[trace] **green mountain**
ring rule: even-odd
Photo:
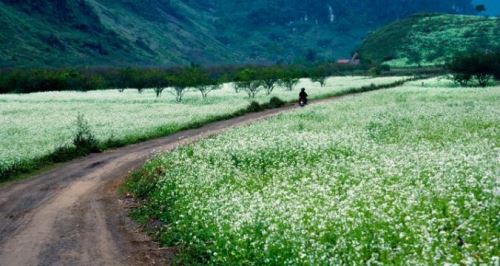
[[[389,25],[369,35],[360,46],[359,51],[363,60],[389,64],[395,66],[430,65],[443,64],[454,55],[458,53],[471,52],[500,51],[500,18],[490,18],[477,16],[451,15],[428,14],[426,15],[416,15]]]
[[[193,62],[206,65],[289,62],[296,60],[332,59],[349,56],[368,32],[388,23],[418,12],[424,11],[458,13],[473,13],[472,0],[422,0],[416,1],[398,0],[241,0],[236,1],[218,0],[78,0],[0,0],[0,67],[71,66],[176,65]]]
[[[180,2],[173,8],[168,1],[116,1],[112,0],[86,1],[51,1],[23,0],[10,3],[0,1],[0,23],[4,25],[0,31],[0,66],[24,66],[103,65],[126,65],[181,64],[194,60],[207,64],[213,60],[225,60],[237,57],[212,37],[212,27],[205,24],[211,20]]]

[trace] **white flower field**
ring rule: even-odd
[[[222,89],[212,92],[205,102],[197,91],[188,92],[184,98],[183,103],[176,103],[174,96],[165,91],[161,97],[157,98],[152,90],[145,90],[142,94],[130,89],[120,93],[116,90],[80,92],[54,92],[23,94],[0,94],[0,173],[12,167],[31,163],[44,156],[48,155],[61,146],[70,144],[75,131],[75,121],[78,113],[84,115],[98,141],[116,140],[125,144],[170,134],[190,125],[207,121],[219,116],[229,115],[248,106],[249,100],[244,92],[236,93],[230,84],[226,84]],[[313,98],[318,98],[363,86],[385,84],[404,79],[400,77],[378,78],[356,77],[335,77],[328,80],[327,86],[322,87],[305,79],[296,87],[306,87]],[[297,91],[289,92],[277,87],[271,96],[277,96],[284,100],[292,100],[299,96]],[[255,100],[266,103],[270,97],[261,92]]]
[[[161,224],[158,238],[163,245],[179,247],[179,260],[184,264],[239,265],[442,265],[498,265],[500,253],[500,165],[500,87],[482,89],[472,88],[447,88],[438,86],[440,81],[414,82],[399,88],[368,93],[285,113],[253,125],[233,129],[225,133],[156,157],[132,177],[127,186],[137,196],[146,199],[145,206],[136,210],[134,215],[139,221]]]

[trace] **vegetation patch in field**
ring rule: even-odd
[[[197,90],[187,89],[183,98],[183,103],[177,103],[175,95],[165,94],[157,98],[154,89],[146,89],[139,93],[135,90],[128,89],[121,92],[114,90],[79,92],[54,92],[0,95],[0,125],[0,180],[3,181],[18,173],[33,170],[52,162],[65,161],[79,155],[73,147],[74,123],[78,114],[84,115],[101,150],[112,147],[117,147],[171,134],[182,130],[201,126],[207,123],[245,114],[251,100],[259,104],[257,109],[276,107],[282,103],[276,99],[270,101],[274,96],[285,102],[296,101],[298,94],[297,90],[291,91],[278,87],[269,95],[259,94],[252,100],[247,98],[243,92],[236,93],[232,84],[226,84],[220,89],[212,92],[209,98],[203,99]],[[364,77],[336,77],[327,79],[327,85],[323,87],[304,78],[295,88],[306,87],[310,95],[314,99],[349,93],[362,87],[376,88],[397,85],[405,77],[372,78]]]
[[[221,135],[157,156],[131,177],[125,187],[144,203],[132,213],[143,224],[154,223],[156,236],[163,245],[179,247],[178,262],[186,264],[239,265],[299,265],[396,264],[432,265],[441,264],[494,264],[498,262],[500,234],[498,230],[500,205],[498,177],[499,117],[500,88],[473,89],[465,88],[438,88],[434,84],[448,81],[427,80],[415,82],[394,90],[380,91],[286,113],[256,124],[231,130]]]

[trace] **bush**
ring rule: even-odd
[[[373,67],[368,70],[368,74],[373,77],[376,77],[381,75],[382,73],[382,71],[381,67],[377,66],[376,66],[374,67]]]
[[[53,153],[48,156],[48,162],[51,162],[58,163],[67,161],[82,155],[84,155],[85,154],[80,154],[78,150],[73,146],[61,146],[57,148],[56,148]]]
[[[269,102],[269,104],[268,104],[270,108],[278,108],[283,107],[286,103],[284,101],[277,97],[272,97]]]
[[[82,114],[78,114],[76,122],[76,132],[73,140],[73,144],[76,149],[76,152],[83,155],[93,152],[99,152],[98,143],[96,139],[91,131],[90,126],[88,122]]]
[[[387,72],[391,70],[391,69],[390,65],[385,64],[381,64],[383,65],[380,65],[380,69],[384,72]]]
[[[254,101],[253,100],[247,108],[247,112],[259,112],[263,110],[264,109],[258,102]]]
[[[493,78],[500,79],[500,53],[471,53],[469,54],[463,54],[455,56],[447,65],[448,70],[452,73],[452,78],[454,81],[462,86],[468,86],[472,85],[472,81],[477,81],[477,84],[482,87],[486,87]]]

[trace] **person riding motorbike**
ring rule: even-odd
[[[302,88],[300,93],[299,96],[299,104],[302,106],[306,105],[308,102],[308,98],[307,100],[308,95],[305,91],[305,88]]]

